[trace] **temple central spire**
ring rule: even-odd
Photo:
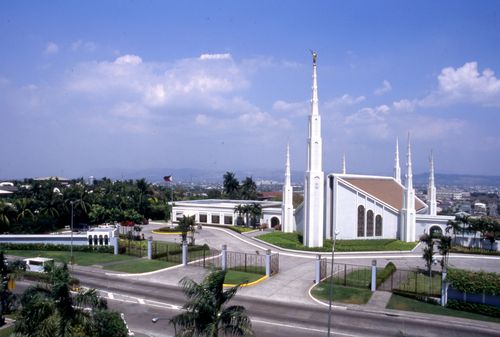
[[[324,211],[324,174],[322,170],[322,149],[321,126],[321,119],[319,114],[318,99],[317,74],[317,53],[312,50],[313,66],[313,79],[311,103],[311,113],[309,117],[309,132],[307,142],[308,151],[307,152],[307,167],[305,175],[304,214],[304,245],[310,247],[322,247],[323,243],[324,219],[323,215]]]

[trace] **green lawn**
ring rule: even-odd
[[[397,295],[392,295],[390,300],[387,306],[388,309],[392,309],[409,311],[441,315],[480,320],[493,322],[500,323],[500,318],[491,317],[463,311],[459,311],[439,306],[440,305],[426,303],[422,302],[412,299]]]
[[[338,302],[352,304],[366,304],[370,299],[372,294],[370,290],[366,289],[346,287],[340,285],[334,284],[333,289],[333,301]],[[318,284],[312,289],[311,293],[315,298],[328,301],[329,299],[330,283],[328,278]]]
[[[232,284],[247,283],[253,282],[263,277],[265,275],[253,273],[234,270],[228,270],[225,278],[224,283],[228,284]]]
[[[339,284],[345,284],[346,286],[364,288],[369,288],[371,281],[371,268],[362,268],[364,269],[353,270],[355,271],[348,272],[345,279],[343,275],[339,276],[334,276],[334,283]],[[379,267],[379,272],[381,270]]]
[[[405,251],[413,249],[417,244],[417,242],[412,242],[408,243],[393,239],[374,239],[372,240],[337,240],[336,243],[335,251],[340,252],[363,251]],[[297,233],[285,233],[277,231],[258,236],[259,239],[283,248],[310,251],[320,251],[331,252],[332,248],[332,240],[325,240],[323,247],[310,248],[306,247],[302,244],[302,236]]]
[[[212,227],[223,228],[231,230],[236,232],[241,233],[252,231],[256,230],[253,228],[238,226],[219,225],[203,225],[203,227]]]
[[[140,273],[153,271],[166,268],[178,264],[176,263],[157,260],[151,260],[125,255],[116,255],[105,253],[74,252],[75,264],[85,266],[89,266],[93,265],[102,266],[104,270],[117,271],[131,273]],[[23,257],[43,257],[52,258],[56,261],[69,263],[69,252],[65,251],[37,251],[15,250],[10,250],[5,252],[8,254]]]
[[[75,252],[73,252],[74,259],[76,264],[84,266],[97,265],[102,265],[110,263],[136,259],[136,257],[124,255],[116,255],[108,253]],[[69,263],[70,257],[70,251],[39,251],[17,250],[8,250],[4,253],[11,255],[23,257],[41,257],[52,258],[56,261]]]

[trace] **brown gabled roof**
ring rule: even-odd
[[[340,177],[345,181],[373,196],[383,202],[399,210],[401,210],[403,206],[403,196],[404,190],[402,186],[393,179],[370,177],[354,178],[356,177]],[[415,208],[417,211],[426,207],[426,205],[419,199],[415,197]]]

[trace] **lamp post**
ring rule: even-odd
[[[70,263],[72,266],[74,261],[73,252],[73,230],[74,212],[74,200],[70,201],[71,209],[71,227],[70,225],[71,232],[71,236],[70,253]]]
[[[341,232],[335,231],[334,233],[332,249],[331,264],[330,282],[329,297],[329,302],[328,321],[327,336],[330,337],[331,335],[332,312],[332,307],[333,287],[333,277],[334,259],[334,255],[336,240],[337,235]]]

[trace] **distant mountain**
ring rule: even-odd
[[[83,177],[93,176],[97,178],[107,177],[113,179],[137,179],[144,178],[150,182],[162,182],[165,175],[173,175],[173,182],[188,183],[222,183],[223,176],[226,171],[220,170],[213,170],[190,168],[180,168],[176,169],[168,168],[152,168],[150,169],[99,169],[88,173]],[[436,174],[436,185],[474,186],[481,185],[486,186],[500,186],[500,176],[469,175],[459,174]],[[251,169],[246,170],[233,170],[240,181],[247,176],[251,176],[255,181],[266,180],[281,183],[284,178],[283,170],[275,169]],[[414,175],[414,184],[426,184],[428,181],[428,173]],[[304,173],[301,171],[292,171],[292,182],[299,183],[303,182]]]
[[[485,186],[500,186],[500,176],[473,175],[457,174],[435,174],[435,180],[437,185],[444,185],[467,186],[476,186],[480,185]],[[428,172],[423,174],[418,174],[414,176],[414,184],[427,184],[428,180]]]

